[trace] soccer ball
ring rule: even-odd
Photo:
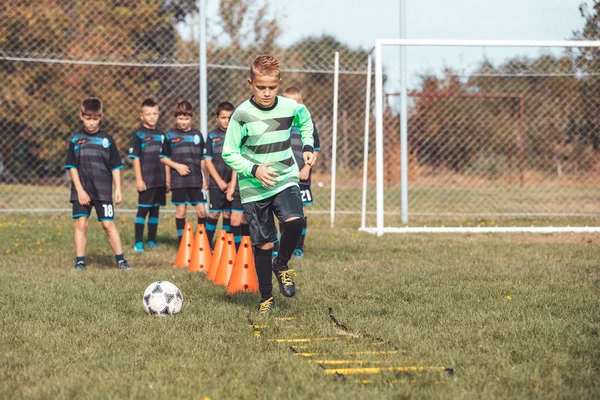
[[[173,284],[167,281],[157,281],[149,285],[146,289],[143,296],[143,305],[145,309],[150,315],[159,316],[166,316],[180,312],[183,304],[183,297],[180,290]]]

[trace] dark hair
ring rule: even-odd
[[[175,118],[176,117],[180,115],[183,115],[191,117],[193,116],[193,109],[191,103],[185,100],[179,100],[175,107],[174,114]]]
[[[87,98],[81,102],[81,107],[80,107],[82,115],[93,116],[97,117],[102,115],[102,103],[99,99],[95,98]]]
[[[142,103],[141,105],[142,109],[144,107],[157,107],[158,105],[154,100],[150,98],[146,98]]]
[[[219,116],[221,111],[234,111],[235,108],[232,103],[228,102],[222,102],[218,104],[215,115],[218,117]]]
[[[268,55],[261,55],[254,60],[250,68],[250,79],[254,80],[256,75],[275,76],[279,78],[280,76],[280,66],[278,61],[275,57]]]

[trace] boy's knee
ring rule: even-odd
[[[215,212],[211,212],[209,215],[209,218],[213,219],[218,220],[220,216],[220,213]]]
[[[295,233],[301,232],[304,228],[304,219],[302,218],[293,217],[285,221],[283,224],[283,229],[287,232],[297,232]]]
[[[76,221],[75,225],[75,229],[85,232],[87,230],[88,224],[88,219],[86,218],[78,218]]]
[[[273,242],[269,242],[260,245],[254,246],[258,249],[263,250],[269,250],[273,249],[274,245],[274,243]]]
[[[108,234],[114,227],[115,226],[113,221],[101,221],[101,226]]]

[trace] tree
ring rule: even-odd
[[[160,61],[171,60],[177,47],[178,36],[174,24],[196,8],[194,0],[115,0],[111,1],[87,0],[24,0],[17,2],[3,2],[0,14],[0,54],[13,58],[30,57],[64,60],[66,64],[0,61],[0,80],[4,83],[0,89],[0,119],[3,127],[20,127],[15,131],[0,137],[0,147],[7,151],[5,163],[9,169],[18,163],[18,154],[35,154],[39,159],[33,164],[61,174],[66,140],[79,125],[77,113],[79,102],[85,97],[96,96],[102,99],[106,107],[106,118],[102,125],[108,132],[114,135],[122,150],[129,144],[129,135],[139,108],[138,102],[145,96],[156,94],[162,83],[155,69],[124,66],[102,66],[71,64],[67,60],[121,62]],[[12,151],[17,143],[29,143],[26,150]],[[34,174],[23,175],[24,182],[30,180]]]

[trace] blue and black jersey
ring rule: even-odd
[[[226,132],[218,128],[208,133],[207,137],[206,152],[206,158],[211,158],[214,166],[220,177],[226,182],[231,182],[232,170],[230,166],[225,163],[222,157],[223,145]],[[209,184],[209,189],[215,189],[220,190],[216,182],[211,177]]]
[[[305,165],[303,158],[303,147],[301,139],[301,133],[296,126],[292,126],[290,133],[291,144],[293,153],[297,164],[300,171]],[[317,128],[313,120],[314,151],[320,151],[320,142],[318,134]],[[308,180],[310,183],[310,174]]]
[[[204,157],[205,153],[205,143],[202,134],[197,130],[192,130],[185,132],[178,129],[174,129],[165,133],[165,140],[162,146],[160,157],[166,157],[177,163],[187,165],[190,169],[190,174],[182,177],[175,169],[171,168],[171,189],[184,188],[201,188],[203,183],[201,165],[201,161]]]
[[[71,137],[67,154],[65,168],[69,169],[73,168],[77,169],[83,189],[86,191],[92,201],[112,201],[112,188],[113,182],[112,171],[123,168],[122,162],[116,145],[112,137],[105,132],[101,130],[94,134],[90,134],[84,131],[78,131]],[[73,202],[78,200],[77,191],[72,183],[70,201]]]
[[[136,131],[133,135],[132,146],[129,150],[129,158],[134,159],[139,159],[141,167],[142,175],[144,181],[147,189],[166,186],[165,173],[165,165],[160,162],[160,155],[162,144],[164,141],[164,136],[162,132],[155,129],[151,129],[141,126]]]

